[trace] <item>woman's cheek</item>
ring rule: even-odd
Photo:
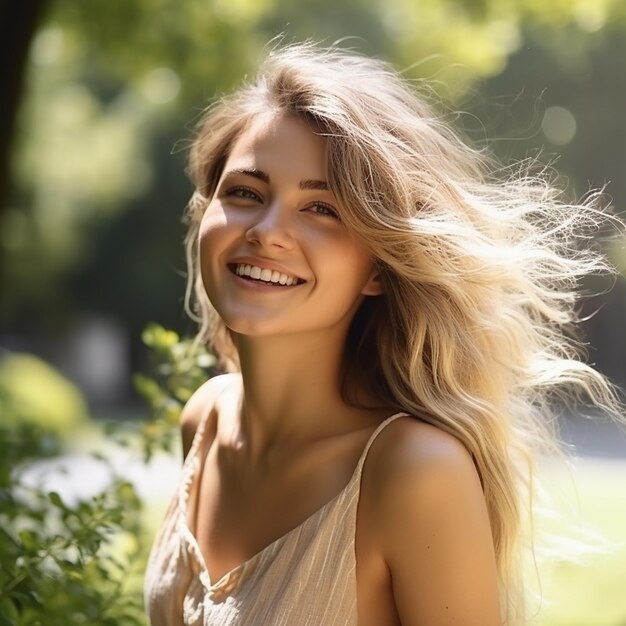
[[[207,208],[202,218],[200,225],[199,234],[201,238],[207,233],[221,227],[225,226],[227,223],[226,215],[223,209],[218,205],[211,203]]]

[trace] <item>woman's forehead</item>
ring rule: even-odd
[[[295,116],[282,113],[269,112],[253,119],[234,143],[227,160],[227,167],[245,168],[254,167],[261,168],[265,167],[298,168],[308,171],[308,178],[324,176],[326,169],[326,139],[313,131],[306,121]]]

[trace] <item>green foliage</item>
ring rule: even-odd
[[[67,275],[75,264],[89,258],[90,250],[85,244],[93,230],[110,219],[136,197],[144,193],[151,181],[151,169],[145,158],[145,143],[153,111],[145,99],[131,87],[115,84],[116,99],[104,98],[102,85],[95,86],[85,78],[85,61],[72,33],[55,26],[51,26],[38,34],[33,46],[28,95],[20,111],[18,146],[12,161],[13,178],[18,198],[13,207],[8,207],[3,217],[2,238],[8,277],[13,289],[7,291],[4,304],[5,314],[14,315],[22,300],[36,304],[54,301],[58,298],[58,277]],[[103,84],[111,83],[107,76],[102,76]]]
[[[3,383],[0,387],[0,550],[0,626],[61,626],[84,624],[90,626],[145,626],[142,596],[142,579],[149,543],[142,516],[143,506],[132,484],[119,475],[112,461],[103,454],[93,455],[107,467],[110,481],[107,487],[87,500],[72,500],[33,482],[27,473],[44,457],[55,457],[62,453],[61,425],[66,427],[73,422],[62,424],[53,409],[49,414],[43,405],[27,401],[30,396],[38,394],[59,403],[57,410],[68,409],[70,415],[80,414],[84,408],[67,381],[32,357],[6,357],[2,365]],[[152,352],[154,376],[137,375],[136,385],[151,407],[154,418],[139,427],[142,451],[147,460],[159,449],[171,449],[181,405],[210,373],[214,363],[213,357],[190,340],[181,340],[176,333],[152,323],[143,333],[143,340]],[[112,431],[115,439],[122,441],[123,434]]]
[[[57,434],[27,422],[9,427],[2,421],[0,431],[0,626],[65,626],[69,624],[87,624],[91,626],[138,626],[144,624],[141,596],[130,591],[139,574],[134,565],[145,548],[141,540],[141,504],[131,484],[111,472],[112,481],[109,487],[89,500],[74,502],[65,501],[59,494],[31,484],[25,477],[33,456],[59,450]]]
[[[202,346],[190,339],[181,339],[177,333],[153,323],[148,325],[142,334],[142,341],[151,350],[153,377],[139,373],[134,376],[135,388],[148,404],[154,417],[151,421],[144,424],[142,428],[142,435],[144,458],[148,461],[155,450],[162,449],[171,451],[173,443],[177,438],[172,436],[172,431],[178,427],[178,421],[182,407],[199,385],[214,373],[215,357]]]
[[[32,355],[6,352],[0,356],[0,414],[4,423],[14,425],[24,422],[40,425],[44,431],[48,430],[58,435],[66,434],[79,425],[86,422],[87,408],[82,396],[73,384],[42,360]]]

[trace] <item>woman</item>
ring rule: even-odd
[[[184,476],[153,549],[146,578],[146,599],[152,625],[438,625],[490,626],[523,622],[520,546],[534,455],[555,446],[548,427],[549,401],[554,392],[568,386],[586,391],[594,402],[616,407],[609,383],[576,358],[576,348],[560,330],[575,319],[573,289],[578,276],[604,267],[601,259],[572,251],[576,227],[598,213],[592,205],[565,206],[543,178],[526,176],[495,179],[485,156],[467,146],[386,64],[340,51],[299,44],[270,54],[255,80],[209,110],[191,150],[190,170],[197,189],[189,205],[188,263],[202,340],[210,343],[229,373],[207,381],[183,409]]]

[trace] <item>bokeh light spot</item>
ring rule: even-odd
[[[63,33],[61,29],[57,27],[49,27],[38,32],[35,36],[32,43],[30,53],[31,59],[36,65],[45,66],[52,65],[60,59],[63,51]]]
[[[179,76],[174,70],[165,67],[161,67],[155,69],[148,73],[143,82],[142,86],[142,90],[146,98],[151,102],[158,104],[165,104],[175,99],[179,92],[181,84]]]
[[[553,106],[547,108],[544,114],[541,126],[543,132],[548,141],[556,145],[565,145],[571,142],[576,133],[577,125],[575,117],[568,109],[558,106]]]

